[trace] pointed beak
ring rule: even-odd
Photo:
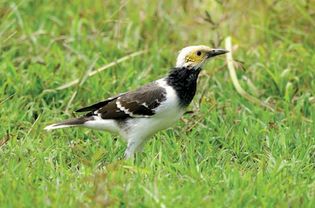
[[[224,49],[211,49],[208,53],[208,58],[209,58],[220,55],[230,52],[228,50]]]

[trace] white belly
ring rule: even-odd
[[[150,137],[157,132],[161,130],[166,129],[172,126],[183,114],[183,112],[171,112],[168,114],[163,115],[165,116],[158,115],[160,116],[154,116],[147,118],[135,118],[128,120],[125,127],[120,133],[126,140],[135,139],[145,139]]]

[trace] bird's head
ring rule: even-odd
[[[198,69],[202,67],[205,62],[213,57],[223,54],[230,52],[224,49],[214,49],[207,46],[201,45],[197,46],[189,46],[182,49],[179,53],[179,54],[177,58],[176,67],[180,68],[184,67],[190,69]]]

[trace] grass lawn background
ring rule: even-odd
[[[100,207],[104,206],[129,207],[315,207],[315,110],[314,103],[315,81],[315,5],[313,1],[301,0],[227,1],[223,0],[193,1],[149,1],[141,0],[118,1],[114,0],[74,1],[23,0],[19,1],[0,0],[0,207]],[[234,49],[233,57],[244,66],[237,69],[238,78],[246,91],[273,106],[277,111],[272,112],[250,103],[236,92],[230,79],[224,57],[212,61],[206,65],[200,77],[197,95],[189,108],[195,113],[186,115],[173,128],[160,132],[145,146],[144,153],[137,156],[134,162],[121,160],[126,146],[118,137],[105,132],[77,128],[58,130],[48,133],[42,130],[47,124],[74,116],[74,110],[164,76],[175,63],[178,50],[189,45],[200,44],[224,48],[224,39],[232,35]],[[147,50],[147,52],[97,74],[78,85],[59,91],[54,89],[77,78],[82,79],[88,71],[101,67],[133,52]]]

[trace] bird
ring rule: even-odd
[[[102,130],[118,134],[126,141],[127,145],[124,155],[126,159],[133,158],[136,152],[142,152],[144,144],[157,132],[170,127],[185,113],[187,108],[192,101],[196,93],[198,77],[205,63],[215,57],[229,52],[228,50],[219,48],[213,48],[203,45],[187,46],[180,50],[178,54],[175,67],[172,67],[168,74],[164,77],[131,91],[119,94],[89,106],[76,110],[79,113],[84,112],[85,114],[81,116],[56,123],[46,126],[45,130],[49,131],[55,129],[70,127],[86,127],[91,129]]]

